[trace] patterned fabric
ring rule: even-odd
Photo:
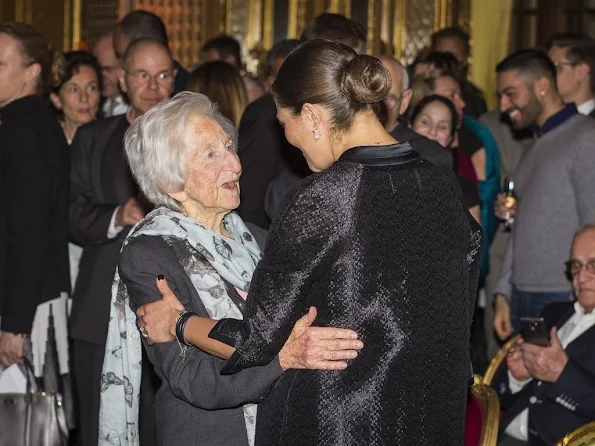
[[[228,318],[242,319],[242,314],[227,293],[224,280],[241,290],[248,291],[255,266],[260,259],[260,249],[246,226],[237,214],[229,213],[222,222],[232,238],[226,238],[201,225],[195,221],[176,212],[160,207],[148,214],[129,234],[123,246],[131,239],[140,235],[157,236],[163,237],[166,241],[179,240],[187,243],[207,260],[209,267],[194,261],[191,255],[181,261],[209,314],[213,319]],[[130,308],[127,290],[116,271],[113,285],[109,327],[102,376],[99,445],[139,445],[138,420],[142,356],[140,335],[136,326],[136,316]],[[250,446],[254,443],[257,404],[246,404],[244,408],[244,415]],[[186,347],[181,347],[183,355]]]

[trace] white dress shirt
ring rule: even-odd
[[[577,109],[580,114],[585,115],[589,115],[595,108],[595,99],[591,99],[579,105],[577,105]]]
[[[104,103],[102,109],[105,117],[110,117],[124,114],[129,110],[129,105],[125,102],[123,97],[120,95],[114,98],[107,98]]]
[[[581,304],[577,301],[574,305],[575,313],[558,331],[558,337],[561,344],[564,349],[573,341],[585,332],[590,328],[595,325],[595,310],[587,315]],[[523,441],[528,441],[528,408],[520,413],[506,428],[505,433],[514,438]],[[511,393],[515,394],[521,390],[531,379],[524,381],[520,381],[516,379],[508,371],[509,385]],[[542,384],[539,381],[538,385]]]

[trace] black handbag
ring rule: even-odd
[[[40,391],[30,363],[25,357],[24,361],[27,378],[27,388],[25,394],[8,393],[0,395],[0,446],[67,446],[69,433],[67,426],[62,397],[59,393]]]

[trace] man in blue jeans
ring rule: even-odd
[[[494,326],[499,337],[503,340],[519,329],[519,318],[525,316],[537,317],[549,302],[571,300],[571,291],[562,266],[566,258],[568,247],[576,230],[586,224],[595,222],[595,151],[592,146],[595,139],[595,121],[578,113],[575,104],[564,104],[556,87],[556,67],[543,51],[523,50],[509,56],[496,66],[498,92],[500,96],[500,111],[507,114],[514,128],[533,128],[536,140],[526,151],[514,174],[515,191],[519,207],[506,208],[506,198],[500,195],[496,204],[496,215],[503,219],[507,212],[515,218],[495,292]]]

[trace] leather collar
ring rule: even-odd
[[[419,154],[412,149],[408,142],[382,146],[360,146],[352,148],[343,153],[337,162],[343,162],[379,166],[398,165],[410,162],[419,158]]]

